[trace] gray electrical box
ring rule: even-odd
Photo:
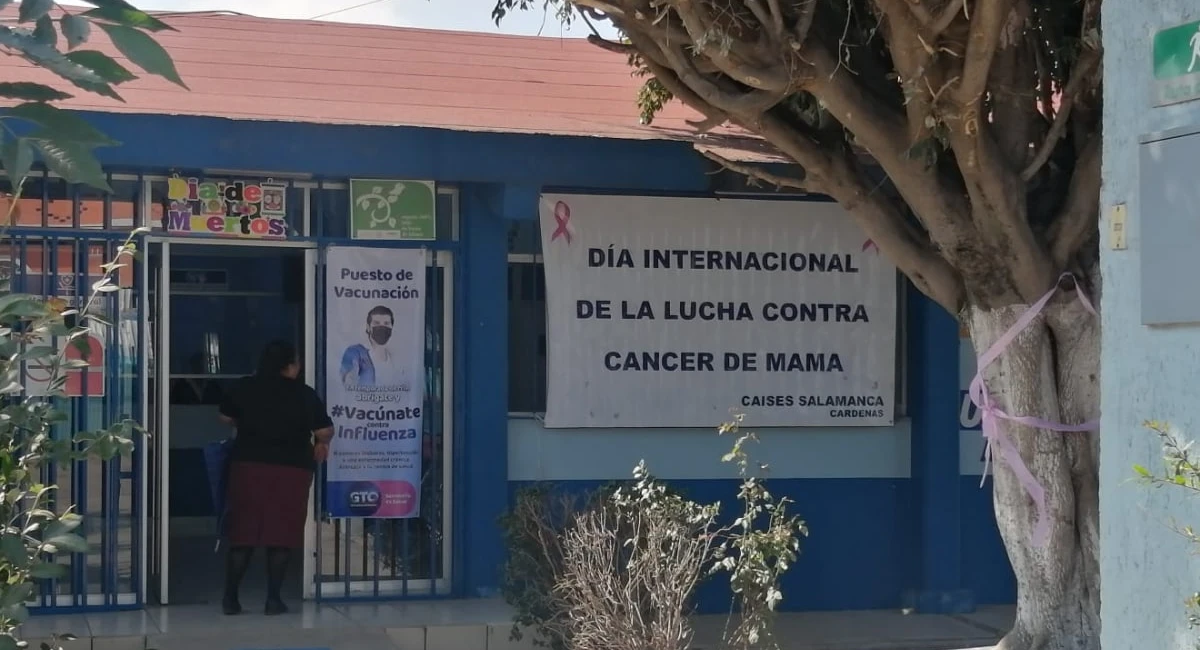
[[[1137,215],[1140,234],[1141,289],[1142,323],[1146,325],[1164,325],[1200,322],[1200,126],[1142,137],[1139,149],[1139,203]]]

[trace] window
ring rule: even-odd
[[[536,221],[513,223],[509,230],[508,295],[509,319],[509,413],[526,415],[544,412],[546,400],[547,363],[545,282],[544,267],[541,260],[539,235]]]
[[[545,276],[540,250],[540,239],[537,221],[520,221],[510,225],[508,247],[509,368],[509,414],[516,416],[529,416],[545,412],[547,372],[547,326]],[[908,281],[902,277],[898,277],[895,399],[896,403],[895,418],[907,416],[907,378],[905,370],[908,365],[907,340],[907,310]]]

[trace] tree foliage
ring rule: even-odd
[[[866,232],[921,290],[955,313],[967,303],[987,307],[1034,302],[1063,270],[1090,270],[1096,262],[1095,238],[1099,184],[1099,0],[683,0],[547,0],[546,5],[561,13],[567,7],[588,21],[610,20],[623,36],[618,42],[591,36],[599,46],[629,55],[636,67],[652,75],[640,98],[647,119],[669,98],[678,98],[704,115],[701,131],[732,123],[760,136],[801,167],[804,186],[834,198],[847,207]],[[499,0],[494,17],[534,5],[530,0]],[[736,171],[756,175],[754,169],[708,154]],[[876,166],[887,174],[882,186]]]
[[[97,148],[119,145],[74,114],[54,107],[52,102],[70,99],[73,92],[84,91],[123,101],[118,86],[139,77],[106,53],[86,46],[97,31],[104,33],[119,52],[139,70],[186,87],[169,55],[151,34],[172,29],[167,24],[122,0],[87,0],[91,6],[72,13],[47,0],[21,0],[16,24],[0,24],[0,48],[56,75],[70,91],[32,82],[0,82],[0,101],[15,105],[0,117],[2,144],[0,160],[9,179],[23,179],[37,160],[53,172],[74,183],[81,183],[108,190],[106,178],[94,153]],[[0,0],[0,8],[13,3]],[[14,192],[19,191],[19,184],[14,183]]]
[[[61,558],[89,551],[89,542],[80,532],[84,522],[52,484],[44,483],[44,471],[49,463],[68,463],[92,457],[104,459],[131,452],[138,425],[127,419],[100,431],[72,431],[65,409],[67,373],[89,366],[88,334],[95,325],[111,325],[96,307],[98,299],[119,290],[111,276],[132,261],[138,231],[134,231],[94,281],[86,303],[73,306],[54,296],[36,296],[14,292],[7,278],[0,287],[0,650],[24,647],[17,630],[29,617],[27,605],[36,595],[38,582],[67,577]],[[85,47],[97,29],[106,34],[118,51],[140,70],[184,85],[170,57],[149,33],[170,29],[165,23],[121,0],[89,0],[92,8],[70,13],[49,0],[22,0],[17,6],[16,23],[0,24],[0,47],[59,77],[72,92],[84,91],[120,100],[118,87],[137,75],[103,52]],[[0,114],[0,163],[11,187],[2,226],[11,225],[24,182],[38,162],[68,182],[109,190],[106,177],[94,153],[97,148],[118,145],[79,116],[52,104],[72,97],[70,92],[37,82],[0,82],[0,99],[9,107]],[[43,390],[33,396],[26,393],[27,367],[47,368],[49,377]],[[62,634],[41,645],[49,650],[74,637]],[[77,348],[80,358],[69,359],[67,350]],[[0,10],[16,3],[0,0]]]

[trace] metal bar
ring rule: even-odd
[[[343,580],[344,578],[344,595],[349,596],[352,570],[351,563],[351,541],[352,537],[351,533],[353,520],[345,518],[342,532],[345,537],[342,544],[345,549],[345,562]]]
[[[73,261],[71,268],[74,306],[82,311],[86,302],[85,287],[89,286],[91,239],[81,238],[72,243]],[[93,527],[88,515],[92,512],[89,461],[86,457],[76,462],[75,483],[78,489],[78,512],[83,518],[83,528],[85,539]],[[80,372],[80,397],[66,398],[73,407],[77,416],[75,431],[88,431],[90,423],[89,392],[86,372]],[[75,587],[74,597],[77,604],[85,604],[89,589],[88,571],[90,564],[90,553],[79,554],[78,583]],[[79,219],[78,185],[72,189],[72,221]],[[77,316],[76,325],[90,327],[90,323]],[[104,516],[102,503],[100,517]]]
[[[380,594],[380,578],[381,554],[380,547],[384,545],[382,536],[380,530],[379,519],[372,519],[371,522],[372,529],[371,544],[373,551],[373,564],[372,571],[373,593],[374,597],[378,598]]]
[[[158,417],[159,438],[156,444],[157,455],[156,490],[159,517],[157,534],[161,538],[158,544],[159,554],[160,598],[162,606],[169,604],[169,514],[170,485],[168,478],[170,470],[170,423],[168,417]],[[161,260],[158,318],[159,343],[156,347],[156,379],[158,383],[155,399],[163,403],[169,398],[170,341],[170,327],[171,323],[169,279],[171,262],[171,245],[168,241],[161,246]],[[160,415],[164,412],[159,408]]]
[[[48,171],[43,170],[41,188],[42,189],[41,196],[42,205],[41,220],[41,226],[48,229],[49,225],[48,219],[50,199],[49,194],[49,182]]]
[[[434,328],[434,357],[436,368],[430,388],[436,392],[438,406],[444,407],[427,411],[438,418],[434,437],[431,443],[431,474],[430,489],[434,491],[432,495],[434,507],[430,514],[428,530],[429,539],[429,568],[432,594],[438,594],[438,581],[441,577],[440,565],[443,549],[444,537],[441,533],[444,516],[444,500],[440,496],[444,491],[445,475],[443,469],[443,459],[446,437],[444,412],[445,396],[443,389],[445,373],[444,342],[446,324],[444,319],[446,271],[437,264],[437,254],[435,250],[433,271],[435,275],[434,294],[437,298],[438,327]]]
[[[325,205],[326,191],[323,179],[317,178],[317,203],[316,220],[317,228],[316,235],[319,239],[325,235]]]
[[[148,460],[146,452],[146,435],[138,434],[135,439],[133,458],[134,478],[132,482],[132,523],[136,530],[132,531],[132,562],[131,581],[139,606],[146,601],[146,586],[143,555],[148,546],[147,497],[148,491],[144,483],[148,480]],[[151,251],[147,245],[143,250],[144,236],[138,246],[143,255],[136,262],[134,278],[135,289],[131,297],[137,301],[136,375],[134,385],[134,403],[141,413],[140,421],[143,427],[149,427],[150,408],[149,375],[147,371],[149,367],[146,344],[148,325],[149,276]],[[142,201],[138,201],[135,208],[135,223],[143,223],[137,215],[141,214]],[[145,186],[139,176],[139,192]]]
[[[107,232],[112,230],[112,208],[113,194],[111,191],[103,192],[103,204],[102,229]],[[111,189],[113,182],[113,175],[109,172],[106,176],[108,183]]]
[[[72,205],[72,213],[71,218],[72,228],[77,230],[82,228],[82,224],[80,192],[80,185],[70,185],[68,188],[69,197]]]

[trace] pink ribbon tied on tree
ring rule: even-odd
[[[1070,273],[1064,273],[1050,290],[1027,310],[1017,321],[977,359],[977,372],[969,386],[970,400],[980,411],[982,432],[986,441],[984,474],[980,481],[983,486],[995,456],[1009,465],[1018,481],[1035,504],[1036,519],[1032,536],[1035,546],[1041,547],[1048,540],[1049,524],[1045,512],[1045,489],[1026,465],[1013,441],[1001,431],[998,421],[1003,420],[1037,429],[1044,429],[1059,432],[1088,432],[1098,430],[1099,422],[1094,420],[1075,425],[1053,422],[1037,417],[1011,415],[1002,410],[992,399],[983,378],[984,372],[1041,313],[1058,290],[1063,279],[1074,276]],[[1088,312],[1095,316],[1097,312],[1076,280],[1075,287],[1079,301]]]

